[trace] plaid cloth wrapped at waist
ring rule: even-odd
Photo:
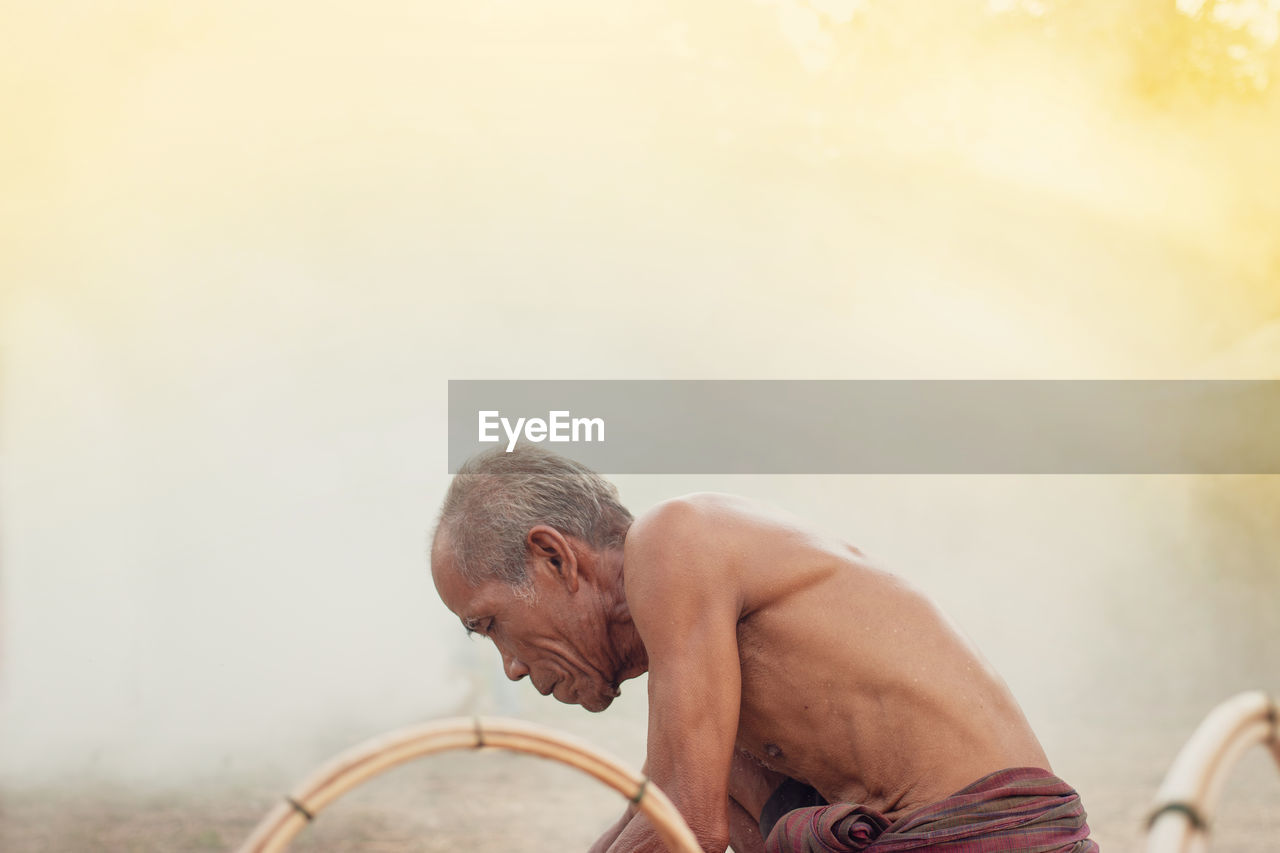
[[[895,853],[924,850],[939,853],[1098,853],[1098,845],[1090,839],[1085,810],[1076,791],[1055,775],[1039,768],[1013,768],[990,774],[939,802],[918,809],[891,823],[878,811],[854,804],[843,803],[795,809],[781,816],[766,839],[766,853]]]

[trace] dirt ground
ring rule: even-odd
[[[334,803],[299,837],[291,850],[335,853],[415,853],[585,850],[599,833],[616,818],[624,804],[614,792],[574,770],[525,756],[490,751],[482,755],[458,753],[432,757],[384,775]],[[0,852],[17,853],[206,853],[233,849],[282,793],[267,785],[239,784],[158,793],[103,786],[4,791],[0,804]],[[1105,851],[1141,850],[1142,822],[1164,768],[1140,767],[1114,750],[1085,757],[1095,769],[1074,782],[1084,795],[1094,833]],[[1280,843],[1280,773],[1265,753],[1257,749],[1242,761],[1228,786],[1215,828],[1213,850],[1234,853],[1274,853]]]
[[[436,851],[549,851],[585,849],[626,805],[613,791],[572,769],[525,756],[489,752],[479,756],[465,753],[438,756],[386,773],[331,805],[296,840],[290,850],[377,853],[432,853]],[[229,850],[245,839],[258,820],[277,802],[282,792],[261,786],[247,785],[155,793],[112,788],[5,791],[0,802],[0,851],[18,853],[202,853]]]

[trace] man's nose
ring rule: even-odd
[[[517,681],[530,674],[529,668],[512,656],[504,654],[503,659],[505,672],[508,678],[513,681]]]

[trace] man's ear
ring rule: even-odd
[[[556,577],[572,593],[577,591],[579,584],[579,568],[574,550],[568,540],[558,531],[548,525],[537,525],[530,530],[526,540],[536,565],[545,567],[548,572]]]

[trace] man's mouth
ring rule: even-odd
[[[559,682],[558,680],[550,683],[545,687],[535,685],[536,688],[541,695],[550,695]]]

